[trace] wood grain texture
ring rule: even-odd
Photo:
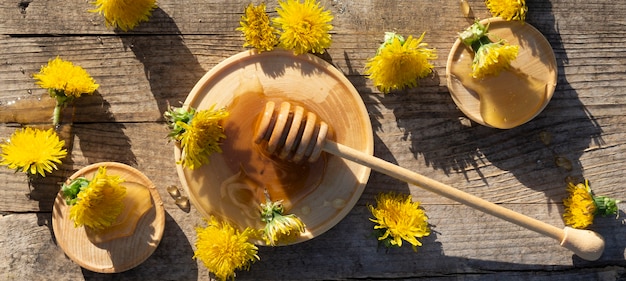
[[[7,104],[22,103],[21,115],[46,103],[47,93],[35,85],[31,74],[57,55],[84,67],[102,87],[92,96],[82,97],[67,115],[74,121],[66,136],[71,156],[51,176],[30,181],[23,174],[0,168],[0,259],[0,280],[137,280],[206,280],[211,277],[202,264],[192,259],[195,239],[194,226],[204,224],[194,207],[189,213],[180,210],[165,190],[166,185],[180,185],[175,169],[173,145],[165,138],[167,132],[161,116],[168,104],[182,102],[203,74],[226,58],[243,50],[241,35],[234,31],[248,1],[161,0],[152,18],[132,32],[118,32],[106,28],[100,15],[86,12],[92,7],[87,1],[2,0],[0,4],[0,116],[17,108]],[[626,2],[605,0],[571,1],[529,0],[527,20],[547,38],[555,53],[559,75],[554,96],[543,112],[530,122],[510,130],[495,130],[471,122],[455,106],[446,87],[445,61],[458,32],[473,22],[461,15],[458,1],[396,0],[325,0],[320,2],[334,14],[333,45],[322,57],[342,71],[358,91],[367,108],[374,131],[374,155],[457,188],[551,224],[561,227],[566,177],[588,178],[597,194],[624,199],[623,181],[626,159],[626,19]],[[606,238],[607,249],[599,261],[588,262],[578,259],[549,239],[373,171],[364,192],[354,209],[335,227],[311,241],[287,247],[260,248],[261,261],[236,276],[238,280],[402,279],[477,280],[622,280],[626,279],[626,230],[623,211],[619,219],[599,217],[592,228]],[[165,204],[166,224],[163,240],[151,258],[138,267],[120,274],[105,275],[83,270],[64,256],[51,233],[51,210],[59,184],[81,167],[101,161],[115,161],[134,166],[153,180]],[[419,81],[419,87],[383,96],[363,74],[366,62],[381,42],[385,30],[417,36],[426,31],[425,41],[438,52],[433,75]],[[378,247],[371,235],[368,206],[379,191],[409,192],[425,207],[434,231],[415,254],[409,247],[387,251]],[[483,1],[469,0],[475,17],[490,17]],[[5,139],[19,126],[10,120],[0,122],[0,139]],[[557,165],[558,156],[570,160],[571,168]],[[545,145],[539,137],[547,132],[553,139]],[[273,11],[277,1],[268,1],[268,9]]]

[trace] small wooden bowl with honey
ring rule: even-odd
[[[493,41],[505,40],[511,45],[519,45],[519,52],[517,58],[511,62],[509,69],[503,70],[499,75],[483,78],[474,78],[470,75],[472,62],[474,55],[472,50],[464,45],[460,39],[456,40],[449,54],[446,67],[447,85],[453,100],[461,111],[473,121],[486,126],[502,129],[510,129],[521,125],[533,119],[546,107],[553,95],[557,82],[557,66],[555,56],[550,44],[540,32],[528,23],[517,21],[507,21],[500,18],[489,18],[479,22],[484,25],[488,25],[489,38]]]
[[[150,257],[160,243],[163,235],[165,223],[165,214],[162,201],[153,183],[142,173],[136,169],[122,163],[110,162],[102,162],[87,166],[77,171],[67,180],[67,184],[78,178],[92,179],[101,167],[105,167],[108,175],[117,176],[122,180],[121,185],[125,187],[126,192],[123,201],[123,209],[112,224],[102,230],[96,231],[85,226],[76,227],[74,222],[70,217],[70,207],[60,190],[55,200],[52,216],[52,225],[57,243],[70,259],[82,267],[91,271],[102,273],[118,273],[134,268]]]
[[[292,244],[308,240],[328,230],[344,218],[356,203],[363,191],[370,174],[370,168],[330,155],[324,155],[314,162],[293,163],[268,154],[265,149],[254,142],[256,123],[268,101],[280,102],[287,101],[300,106],[332,124],[329,138],[369,154],[373,155],[373,135],[368,113],[357,91],[342,73],[324,60],[310,54],[296,55],[289,51],[276,50],[267,52],[246,51],[227,58],[203,76],[189,94],[183,106],[197,109],[226,108],[230,114],[222,123],[226,137],[221,145],[222,153],[212,153],[209,163],[192,170],[177,164],[179,178],[193,205],[204,217],[214,216],[237,226],[241,229],[248,227],[260,229],[264,226],[260,216],[260,203],[266,203],[267,196],[272,201],[282,201],[286,213],[297,215],[306,226],[306,231],[294,241],[285,244]],[[174,149],[176,162],[181,159],[181,150],[178,146]]]

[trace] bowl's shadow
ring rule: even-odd
[[[191,245],[184,232],[172,217],[165,211],[165,227],[163,237],[159,245],[151,256],[145,261],[136,267],[123,272],[110,274],[98,273],[83,269],[82,272],[85,280],[93,281],[96,280],[146,280],[146,278],[157,278],[157,280],[197,280],[198,276],[198,269],[196,261],[192,259],[194,253]]]

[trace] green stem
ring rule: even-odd
[[[72,97],[70,97],[66,96],[64,92],[60,90],[58,90],[50,89],[49,92],[50,96],[55,99],[56,103],[53,113],[53,124],[55,128],[60,124],[61,114],[62,109],[70,102],[72,101]]]
[[[488,37],[487,35],[480,37],[479,39],[473,42],[472,41],[471,47],[475,54],[476,53],[477,53],[481,46],[488,44],[493,43]]]
[[[53,123],[54,127],[57,127],[59,125],[60,121],[60,116],[63,106],[62,104],[61,104],[57,101],[56,105],[53,112]]]

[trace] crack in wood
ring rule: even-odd
[[[26,10],[32,1],[33,0],[23,0],[18,3],[18,8],[20,9],[20,13],[22,14],[26,14]]]

